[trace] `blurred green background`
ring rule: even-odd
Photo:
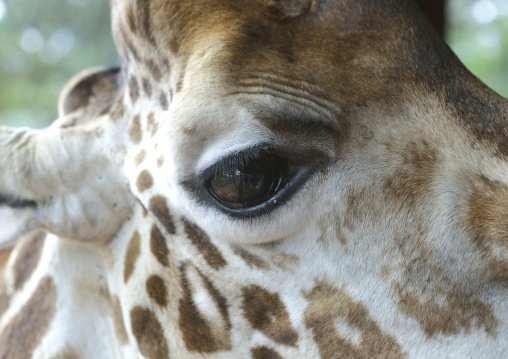
[[[71,76],[84,69],[99,65],[115,65],[119,62],[110,32],[109,0],[0,0],[0,125],[18,126],[45,127],[57,117],[57,104],[59,92]]]
[[[99,65],[115,65],[119,62],[110,33],[109,0],[0,0],[0,125],[18,126],[45,127],[56,118],[58,94],[68,79],[74,74],[86,68]],[[469,69],[500,94],[508,98],[508,0],[449,0],[447,12],[448,22],[446,40]]]

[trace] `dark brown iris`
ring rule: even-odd
[[[248,208],[258,205],[267,201],[274,195],[284,182],[286,177],[283,163],[267,154],[259,154],[257,158],[252,158],[242,164],[238,164],[233,166],[227,166],[219,171],[208,181],[207,188],[211,195],[218,201],[227,206],[237,208]]]

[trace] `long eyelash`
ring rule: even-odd
[[[214,164],[210,166],[204,170],[200,177],[205,178],[211,178],[222,173],[226,173],[238,168],[244,167],[254,160],[260,157],[260,152],[264,150],[270,150],[270,147],[266,145],[259,145],[229,155],[219,160]]]

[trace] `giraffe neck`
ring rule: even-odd
[[[1,275],[4,282],[4,293],[0,287],[0,296],[6,305],[0,316],[0,358],[48,358],[73,357],[88,358],[96,357],[111,358],[133,358],[130,348],[120,345],[128,342],[118,300],[108,289],[108,273],[103,256],[103,251],[75,242],[64,240],[44,232],[39,232],[22,239],[12,252],[8,262]]]

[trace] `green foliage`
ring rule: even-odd
[[[116,65],[118,60],[110,32],[109,5],[107,0],[0,0],[0,125],[44,127],[51,123],[57,116],[57,101],[59,92],[70,77],[81,70],[99,65]],[[449,0],[448,15],[449,22],[447,39],[453,49],[470,70],[502,95],[508,96],[508,0]],[[7,10],[2,18],[2,8]]]
[[[452,49],[471,72],[504,97],[508,97],[508,0],[449,0],[448,13],[449,24],[447,34],[447,40]]]
[[[57,101],[59,92],[70,77],[81,70],[99,65],[115,65],[119,63],[110,32],[109,3],[105,0],[37,0],[0,0],[0,5],[5,5],[5,15],[0,20],[0,103],[0,125],[44,127],[51,123],[57,116]]]

